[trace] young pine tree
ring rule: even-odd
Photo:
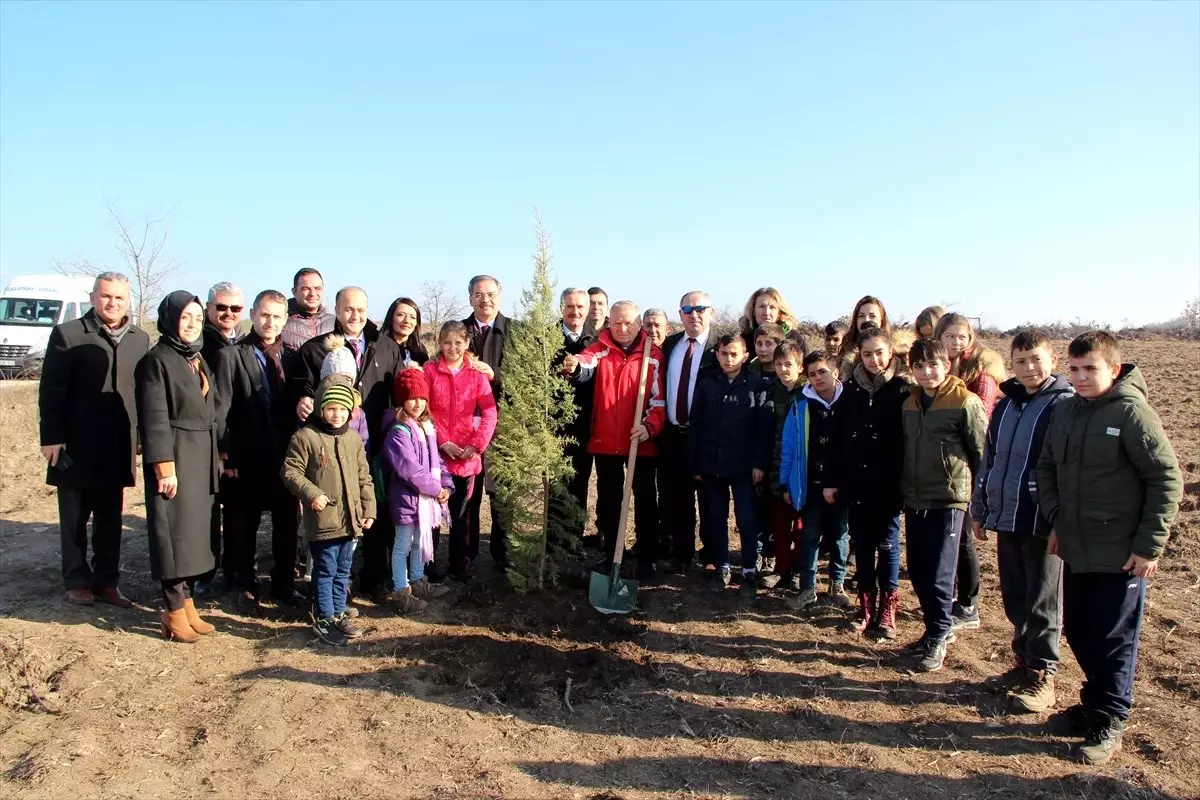
[[[519,308],[508,331],[504,364],[504,396],[500,399],[497,432],[489,451],[489,471],[500,496],[503,521],[509,536],[509,582],[520,593],[556,584],[560,568],[579,546],[577,538],[564,532],[570,520],[582,518],[583,512],[564,488],[573,471],[563,451],[568,438],[559,434],[575,415],[572,387],[558,368],[563,341],[552,283],[550,241],[539,215],[537,222],[532,285],[523,290]]]

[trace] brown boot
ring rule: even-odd
[[[202,620],[199,615],[195,607],[193,599],[190,597],[185,599],[184,608],[185,613],[188,624],[195,633],[202,635],[206,635],[212,633],[216,628],[212,625]]]
[[[391,600],[399,614],[404,615],[419,613],[425,610],[427,606],[426,602],[415,595],[411,587],[403,590],[394,591],[391,596]]]
[[[184,608],[173,611],[164,611],[161,616],[162,626],[162,634],[165,639],[174,640],[185,643],[196,643],[201,637],[190,627]]]
[[[430,583],[428,579],[424,577],[410,585],[411,590],[414,595],[423,600],[427,601],[441,597],[450,591],[448,586]]]
[[[1042,670],[1036,670],[1026,669],[1026,683],[1010,693],[1010,702],[1014,710],[1020,713],[1042,713],[1047,711],[1055,705],[1056,699],[1053,674]]]
[[[891,640],[896,638],[896,619],[899,603],[899,590],[887,590],[881,594],[879,602],[880,609],[878,618],[876,631],[881,638]]]
[[[856,612],[850,624],[851,630],[861,634],[864,633],[873,622],[872,615],[875,602],[875,592],[869,592],[860,591],[858,594],[858,603]]]

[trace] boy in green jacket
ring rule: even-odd
[[[1053,527],[1047,549],[1065,561],[1063,593],[1064,633],[1086,678],[1078,704],[1062,714],[1072,731],[1086,738],[1078,753],[1085,764],[1103,764],[1120,748],[1122,733],[1132,706],[1133,681],[1148,578],[1154,575],[1182,494],[1182,481],[1176,458],[1156,413],[1147,403],[1147,386],[1136,365],[1122,364],[1118,343],[1108,331],[1092,331],[1075,338],[1068,347],[1069,378],[1077,395],[1056,405],[1037,468],[1037,500],[1042,514]]]
[[[959,549],[965,514],[972,496],[973,477],[983,461],[987,420],[982,402],[960,378],[949,374],[950,363],[946,347],[939,341],[924,339],[915,342],[908,356],[916,383],[902,408],[904,447],[901,489],[905,510],[907,560],[910,579],[922,609],[926,632],[911,650],[920,657],[919,669],[928,673],[942,669],[948,644],[955,639],[951,628],[954,587]]]

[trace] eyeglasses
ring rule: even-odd
[[[685,305],[680,308],[681,313],[684,315],[689,315],[693,313],[701,314],[708,310],[711,307],[707,305]]]
[[[236,313],[241,313],[243,309],[243,305],[230,305],[218,303],[214,304],[214,306],[219,313],[231,312]]]

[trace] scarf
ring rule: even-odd
[[[872,395],[881,388],[895,376],[897,369],[897,361],[894,356],[884,371],[878,374],[871,374],[860,361],[854,368],[853,376],[857,384]]]
[[[418,494],[418,509],[419,552],[424,563],[431,563],[434,559],[433,530],[442,526],[449,517],[448,510],[433,497]],[[442,475],[441,464],[437,448],[435,430],[432,421],[418,423],[410,418],[405,422],[419,442],[425,442],[431,475],[440,483]]]
[[[160,334],[160,342],[165,343],[172,349],[189,361],[199,358],[204,338],[200,335],[194,342],[186,343],[180,337],[180,318],[185,308],[195,302],[203,311],[203,305],[197,296],[183,290],[178,290],[167,295],[160,304],[158,309],[157,328]]]
[[[132,319],[127,314],[115,328],[111,328],[97,318],[101,332],[109,339],[114,346],[119,345],[122,339],[132,326]]]
[[[311,425],[319,431],[328,435],[337,437],[348,431],[352,414],[347,414],[347,421],[342,425],[338,427],[334,427],[325,421],[318,410],[314,410],[309,416],[307,424]]]
[[[274,343],[268,345],[263,342],[257,331],[252,329],[248,337],[253,346],[263,353],[273,368],[274,375],[273,386],[282,386],[285,381],[285,374],[281,359],[283,349],[282,338],[278,336]],[[269,380],[273,376],[268,375]]]

